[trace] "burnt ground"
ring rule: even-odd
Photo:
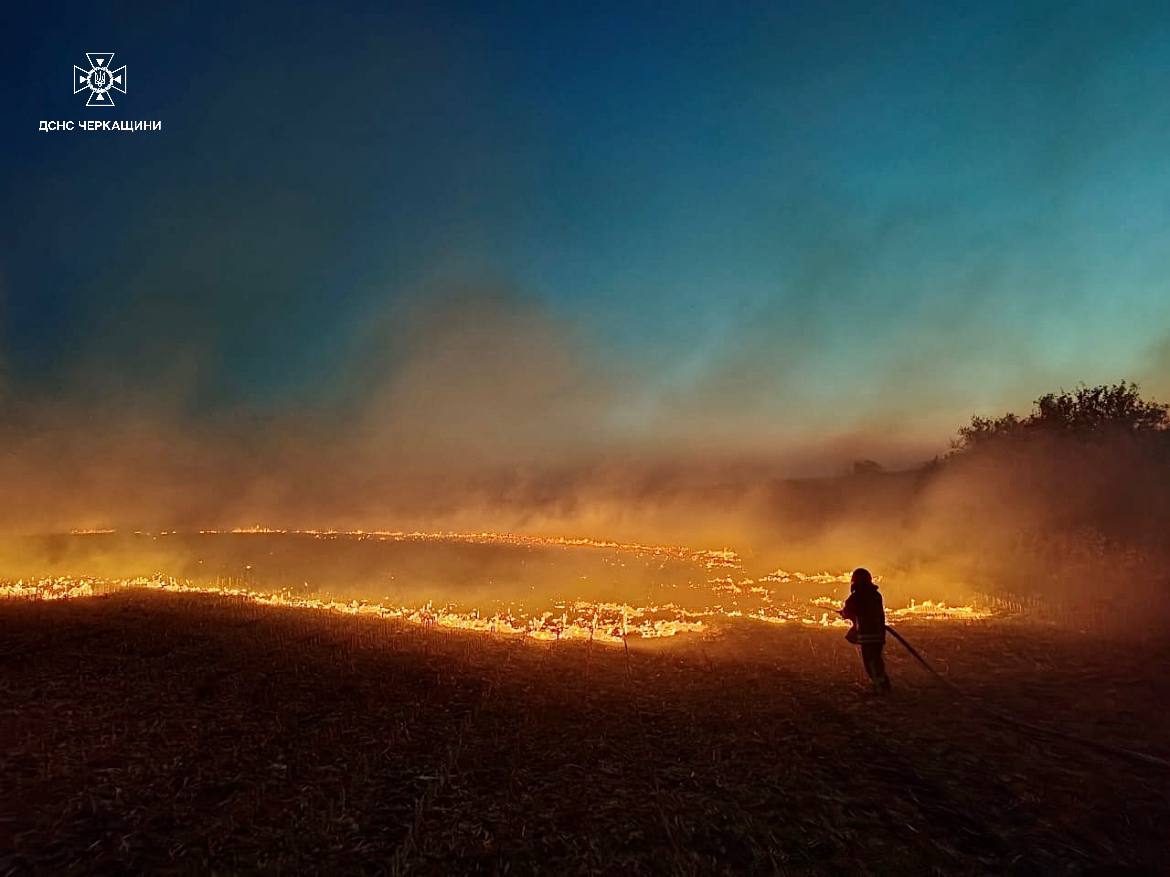
[[[1069,742],[1042,740],[993,719],[919,670],[893,641],[886,649],[897,692],[888,700],[871,697],[860,683],[857,657],[835,629],[746,626],[664,647],[622,649],[503,640],[403,626],[393,622],[260,607],[221,598],[125,592],[85,601],[0,604],[0,873],[149,872],[685,872],[1063,874],[1117,866],[1164,874],[1170,835],[1170,772],[1121,760]],[[971,695],[1028,720],[1170,758],[1170,649],[1164,641],[1131,645],[1007,622],[905,626],[903,632]]]

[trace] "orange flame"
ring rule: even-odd
[[[697,608],[685,608],[672,603],[637,606],[626,603],[580,600],[555,604],[554,611],[535,612],[512,606],[483,615],[479,610],[457,611],[451,606],[397,606],[357,600],[341,601],[329,597],[253,590],[249,588],[195,583],[166,576],[127,579],[47,578],[34,581],[0,582],[0,599],[54,600],[84,598],[133,589],[236,597],[261,605],[392,618],[412,624],[480,633],[527,637],[541,642],[566,640],[621,644],[632,637],[647,640],[708,631],[711,623],[744,620],[768,624],[796,623],[828,627],[849,626],[834,611],[840,600],[830,596],[815,598],[807,604],[776,605],[772,585],[793,582],[825,584],[848,582],[849,573],[804,574],[779,570],[759,578],[724,575],[708,580],[711,596],[731,595],[731,607],[718,602]],[[531,547],[588,548],[686,560],[707,569],[743,573],[740,558],[732,549],[707,550],[576,537],[554,537],[482,532],[474,533],[381,531],[289,530],[256,526],[229,530],[201,530],[200,534],[291,534],[323,539],[363,539],[404,542],[451,542]],[[908,607],[890,610],[892,618],[976,621],[991,614],[971,606],[950,606],[935,601],[913,602]],[[745,609],[738,606],[737,596],[749,597],[760,606]],[[78,535],[113,532],[109,530],[75,531]]]

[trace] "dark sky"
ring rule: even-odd
[[[298,4],[20,4],[7,14],[0,262],[0,346],[9,396],[26,401],[137,396],[166,400],[195,420],[244,409],[295,414],[358,401],[396,375],[419,373],[419,316],[433,305],[438,334],[467,356],[420,373],[445,383],[475,378],[476,314],[491,311],[492,357],[540,374],[550,349],[570,359],[564,386],[544,386],[540,399],[587,397],[592,426],[604,435],[684,441],[882,433],[914,445],[939,443],[972,413],[1018,408],[1049,388],[1130,378],[1166,396],[1170,381],[1170,5],[1079,3],[1058,3]],[[113,109],[91,109],[68,86],[72,66],[99,49],[127,66],[128,90]],[[161,133],[37,132],[39,120],[162,120]],[[442,415],[413,400],[410,417]],[[443,332],[472,314],[470,332]]]

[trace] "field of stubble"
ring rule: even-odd
[[[1039,740],[994,721],[923,673],[892,643],[886,648],[897,695],[876,700],[861,686],[856,656],[835,629],[741,625],[666,645],[622,648],[528,641],[430,630],[390,621],[257,606],[219,597],[130,592],[86,600],[0,605],[0,874],[167,872],[685,872],[1062,874],[1126,865],[1137,873],[1164,873],[1170,825],[1170,775],[1068,743]],[[968,692],[1016,715],[1107,742],[1170,757],[1168,643],[1129,645],[1006,622],[904,626],[904,633]]]

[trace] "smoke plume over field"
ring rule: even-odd
[[[337,384],[352,389],[296,414],[248,407],[200,415],[177,372],[196,371],[210,351],[189,350],[179,365],[162,363],[157,379],[119,387],[92,373],[80,373],[51,400],[7,394],[0,474],[7,489],[0,520],[9,534],[99,528],[162,530],[247,526],[521,532],[734,548],[755,569],[844,569],[863,563],[935,596],[967,590],[1083,591],[1091,584],[1130,590],[1162,549],[1156,536],[1170,516],[1166,494],[1150,487],[1166,474],[1164,458],[1122,443],[1074,451],[1056,446],[916,466],[945,448],[947,435],[913,439],[913,430],[889,431],[852,424],[838,432],[817,434],[800,422],[752,430],[750,417],[711,419],[694,404],[652,405],[633,362],[593,356],[570,328],[531,303],[506,293],[463,292],[401,310],[357,332]],[[842,472],[859,457],[877,458],[904,470]],[[160,556],[159,569],[187,562]]]

